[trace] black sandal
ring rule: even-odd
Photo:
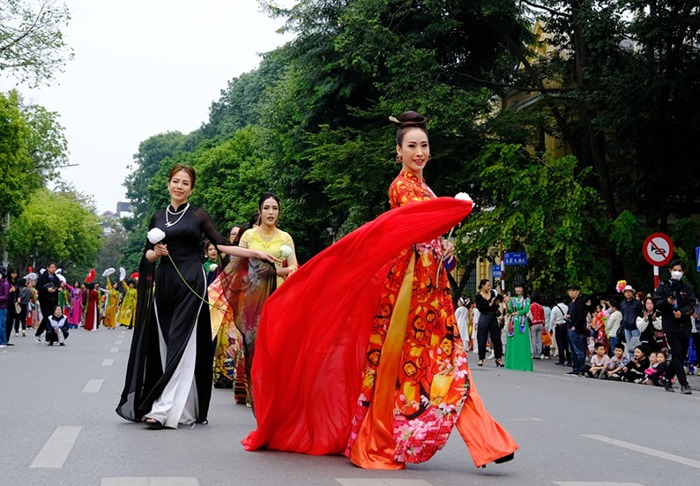
[[[156,419],[151,418],[147,418],[144,422],[145,422],[147,429],[155,430],[159,430],[164,428],[164,424],[158,420]]]

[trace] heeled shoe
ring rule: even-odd
[[[158,420],[156,419],[151,418],[147,418],[144,422],[146,425],[147,429],[155,430],[159,430],[164,428],[164,424]]]
[[[514,459],[514,453],[511,453],[511,454],[504,456],[498,459],[494,460],[494,463],[499,464],[501,464],[510,461]]]
[[[497,367],[504,367],[504,363],[503,363],[502,359],[498,359],[494,361]]]
[[[483,366],[484,362],[483,360],[479,360],[477,364],[479,366]]]

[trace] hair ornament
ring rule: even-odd
[[[401,124],[401,123],[397,118],[392,115],[393,116],[389,116],[389,121],[396,124]]]

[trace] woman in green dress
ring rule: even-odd
[[[528,314],[530,307],[530,299],[524,295],[524,287],[522,283],[515,284],[515,296],[511,297],[508,303],[508,308],[509,318],[507,324],[505,364],[506,369],[529,371],[533,369],[528,318]]]

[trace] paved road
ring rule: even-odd
[[[0,447],[3,452],[0,485],[143,486],[273,485],[384,486],[495,485],[623,486],[695,485],[700,482],[700,377],[692,377],[693,396],[667,393],[660,388],[571,377],[550,361],[536,362],[536,372],[527,373],[496,369],[492,359],[482,368],[474,367],[475,380],[490,412],[511,432],[522,447],[513,462],[476,470],[458,434],[454,433],[444,450],[425,464],[411,465],[404,471],[367,471],[352,466],[345,457],[317,457],[271,452],[245,453],[238,442],[255,426],[249,409],[233,403],[231,390],[214,389],[209,425],[176,430],[149,431],[139,424],[125,422],[113,412],[121,392],[131,334],[124,330],[73,331],[65,347],[39,345],[30,337],[12,337],[16,346],[0,350],[0,404],[5,415],[0,425]]]

